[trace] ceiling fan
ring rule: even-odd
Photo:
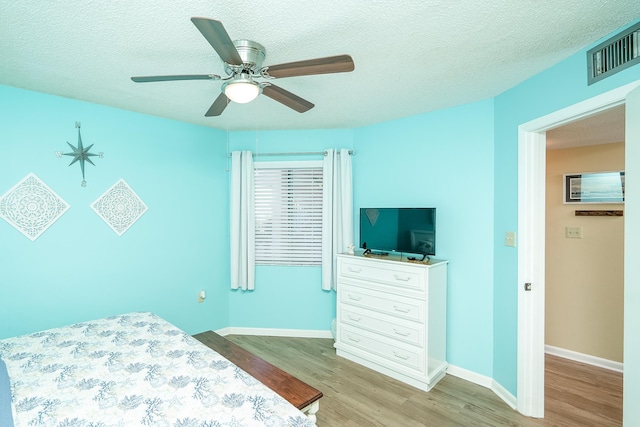
[[[268,66],[262,66],[266,53],[265,48],[259,43],[249,40],[232,40],[220,21],[192,16],[191,20],[224,62],[225,77],[213,74],[146,76],[130,77],[133,81],[139,83],[184,80],[220,80],[224,81],[219,95],[204,116],[219,116],[231,101],[238,103],[247,103],[256,98],[260,93],[298,112],[303,113],[313,108],[314,104],[270,82],[256,82],[256,77],[269,80],[278,78],[346,72],[354,71],[354,64],[350,55],[342,55],[299,61]]]

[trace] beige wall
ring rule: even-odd
[[[546,216],[546,314],[545,343],[549,345],[618,362],[623,362],[623,254],[624,222],[623,217],[575,217],[574,210],[624,209],[624,204],[562,204],[563,174],[570,173],[624,170],[624,142],[576,148],[547,151]],[[583,239],[565,238],[565,227],[582,227]]]

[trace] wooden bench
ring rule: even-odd
[[[207,331],[193,336],[198,340],[209,347],[264,384],[307,415],[315,424],[316,416],[319,409],[319,399],[324,395],[320,391],[282,370],[212,331]]]

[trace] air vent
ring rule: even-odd
[[[587,52],[588,72],[588,84],[590,85],[605,78],[640,62],[640,22],[632,27],[591,49]]]

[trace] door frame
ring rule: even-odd
[[[544,418],[544,344],[545,322],[545,214],[546,170],[546,131],[625,103],[626,95],[640,84],[638,80],[520,125],[518,131],[518,273],[517,384],[517,410],[526,416]],[[531,283],[531,291],[525,291],[525,283]]]

